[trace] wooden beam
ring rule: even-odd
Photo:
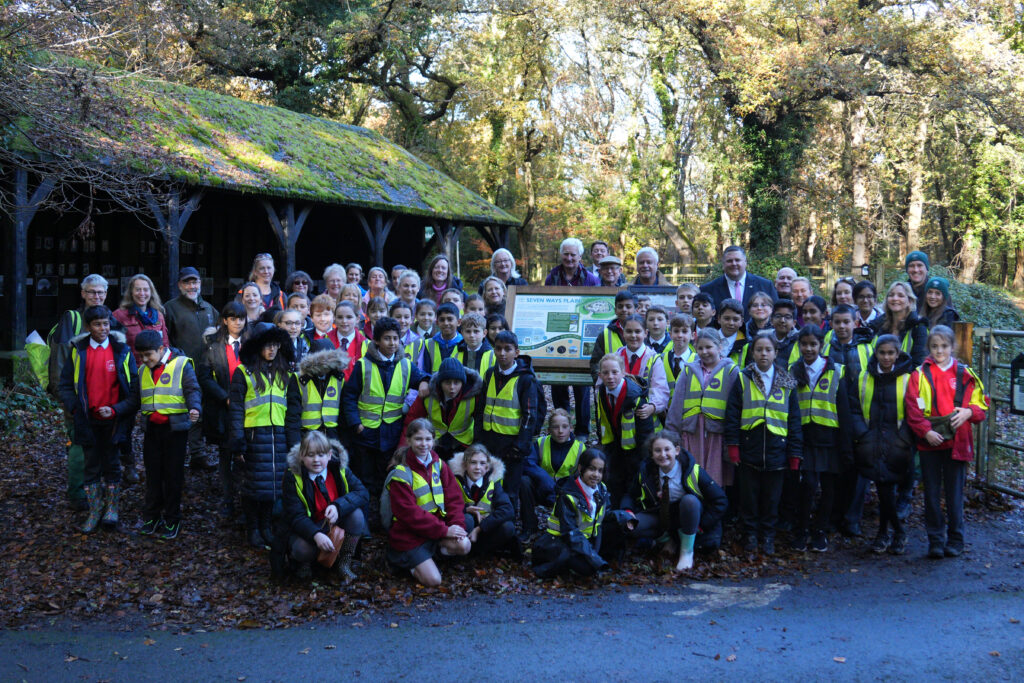
[[[187,198],[182,206],[180,192],[174,189],[169,192],[166,213],[151,194],[147,196],[147,205],[157,224],[166,246],[166,256],[165,263],[168,292],[173,295],[177,290],[177,278],[180,267],[180,239],[189,220],[197,209],[205,192],[204,188],[199,188]]]
[[[492,226],[474,226],[493,251],[500,248],[497,237],[493,230]]]
[[[286,272],[289,274],[295,271],[296,257],[296,245],[302,229],[313,205],[304,205],[296,216],[294,202],[287,202],[279,210],[269,200],[263,200],[262,203],[268,216],[268,220],[286,257]]]
[[[11,350],[19,350],[24,348],[24,342],[27,335],[27,297],[26,280],[28,276],[27,250],[28,240],[28,229],[38,209],[51,193],[56,185],[55,178],[43,177],[30,196],[28,171],[19,167],[15,171],[14,193],[15,197],[14,209],[13,240],[8,244],[11,271],[6,276],[11,280],[6,287],[12,338]]]

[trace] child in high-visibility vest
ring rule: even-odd
[[[344,374],[349,364],[348,355],[341,349],[330,349],[309,354],[299,362],[297,381],[302,403],[301,423],[303,430],[324,432],[329,439],[339,439],[341,396],[345,381]],[[371,302],[381,300],[372,298]]]
[[[120,493],[121,471],[117,445],[129,436],[138,404],[138,376],[134,359],[122,332],[111,331],[110,310],[101,304],[85,308],[82,316],[85,331],[70,340],[70,357],[62,368],[57,392],[73,425],[72,439],[84,452],[84,487],[88,502],[89,514],[81,530],[86,533],[94,532],[102,519],[105,525],[116,527],[119,521],[118,505]]]
[[[678,434],[683,448],[692,455],[697,463],[722,487],[732,487],[734,478],[734,466],[727,460],[723,437],[726,405],[734,383],[741,370],[723,353],[727,343],[720,331],[705,327],[697,335],[695,342],[697,359],[683,366],[666,419],[666,431]]]
[[[355,365],[342,391],[342,421],[348,431],[360,478],[374,499],[380,494],[388,464],[400,439],[405,411],[405,402],[410,390],[417,390],[421,396],[428,393],[427,376],[406,358],[400,346],[398,322],[386,317],[379,320],[374,329],[374,341],[369,346],[365,354]],[[371,525],[375,524],[375,510],[372,505],[369,511]]]
[[[395,463],[385,482],[392,518],[388,533],[387,561],[396,569],[410,572],[415,579],[425,586],[435,587],[441,584],[442,577],[433,558],[438,552],[446,556],[461,556],[469,553],[472,545],[466,527],[463,496],[452,472],[433,450],[434,432],[430,420],[416,419],[406,429],[405,434],[409,446],[396,452]]]
[[[345,380],[349,379],[356,363],[363,357],[369,346],[369,340],[357,327],[361,313],[359,305],[347,300],[341,300],[335,308],[335,328],[334,332],[337,338],[336,348],[339,348],[346,353],[350,361],[349,365],[345,372]]]
[[[798,471],[802,452],[802,435],[796,382],[786,370],[776,365],[778,342],[774,332],[760,332],[751,343],[752,363],[742,371],[731,390],[726,410],[724,435],[730,461],[739,466],[740,508],[746,552],[756,552],[759,543],[764,555],[774,554],[775,529],[786,468]]]
[[[648,400],[654,405],[656,414],[662,414],[668,409],[669,395],[665,366],[657,351],[646,344],[646,333],[641,316],[635,315],[627,318],[622,324],[622,329],[624,344],[618,351],[623,360],[626,370],[626,374],[634,378],[647,389]]]
[[[502,487],[505,468],[501,460],[492,456],[482,444],[473,444],[462,453],[456,454],[449,464],[462,492],[465,505],[464,512],[469,539],[472,543],[471,554],[477,556],[498,552],[506,552],[515,558],[521,558],[522,551],[515,532],[515,511],[509,497]]]
[[[824,334],[820,326],[811,321],[800,330],[798,340],[801,359],[790,366],[790,372],[796,381],[803,435],[803,458],[801,463],[797,518],[793,534],[792,548],[800,553],[807,549],[809,539],[811,551],[824,552],[828,549],[828,530],[830,525],[837,477],[853,460],[850,438],[850,418],[844,367],[823,355]],[[814,499],[820,486],[820,497],[812,529],[811,516]]]
[[[659,305],[652,305],[648,310],[644,317],[647,336],[646,343],[658,353],[664,352],[671,342],[670,336],[667,330],[668,326],[668,314],[665,308]]]
[[[660,361],[663,365],[669,394],[669,407],[674,395],[676,385],[686,363],[693,361],[696,357],[691,344],[694,321],[692,316],[685,313],[674,315],[670,323],[670,332],[671,342],[660,355]],[[667,412],[659,414],[659,419],[664,423]]]
[[[764,292],[756,292],[751,295],[747,305],[747,319],[744,328],[746,339],[751,340],[759,331],[772,329],[772,323],[771,316],[774,305],[774,300],[771,295]]]
[[[475,441],[483,444],[489,452],[502,460],[506,466],[505,490],[517,505],[524,461],[530,451],[530,445],[539,431],[546,412],[545,404],[532,367],[532,358],[519,353],[518,339],[513,332],[503,331],[495,336],[494,348],[496,363],[483,375],[483,394],[476,400],[476,414],[474,418]]]
[[[707,292],[701,292],[693,297],[691,305],[691,311],[695,321],[695,331],[699,332],[703,328],[716,326],[716,310],[713,298]]]
[[[300,444],[296,444],[288,453],[288,471],[282,482],[282,513],[279,518],[272,567],[278,576],[284,571],[283,561],[286,555],[296,564],[297,574],[304,579],[310,576],[310,565],[317,560],[318,553],[337,551],[329,535],[332,526],[339,526],[346,532],[334,568],[344,580],[349,581],[357,577],[350,564],[361,538],[370,534],[362,511],[368,501],[367,490],[349,467],[349,454],[339,441],[327,437],[324,433],[313,431],[304,434]]]
[[[643,457],[641,446],[654,430],[653,424],[654,406],[646,397],[646,390],[626,374],[625,361],[620,353],[608,353],[600,361],[600,383],[595,393],[595,400],[601,447],[607,456],[608,466],[607,481],[613,507],[618,506],[637,472]]]
[[[778,348],[775,363],[786,372],[790,364],[797,361],[799,357],[799,350],[796,343],[797,336],[796,323],[798,311],[793,301],[788,299],[780,299],[774,303],[772,317],[773,334]]]
[[[622,330],[622,325],[628,317],[635,315],[637,304],[637,296],[628,289],[618,290],[615,296],[614,305],[616,319],[610,322],[595,341],[590,361],[591,375],[596,382],[599,375],[599,365],[606,354],[614,353],[624,345]]]
[[[550,506],[553,502],[555,484],[557,480],[571,475],[576,469],[576,465],[580,455],[586,447],[584,442],[574,437],[569,414],[564,408],[554,408],[548,416],[548,434],[538,437],[524,466],[520,492],[520,511],[524,533],[528,535],[537,531],[539,521],[535,509],[537,505]]]
[[[955,335],[948,326],[935,325],[928,336],[929,355],[921,366],[911,374],[906,393],[906,418],[917,439],[925,496],[925,523],[929,544],[928,557],[958,557],[964,551],[963,517],[963,491],[968,463],[973,459],[973,438],[971,424],[983,422],[990,404],[981,381],[973,371],[955,358]],[[943,520],[939,489],[944,489],[946,514]],[[936,420],[940,416],[949,417],[948,425]]]
[[[606,455],[600,451],[592,448],[581,453],[577,473],[557,481],[555,502],[549,517],[546,532],[538,538],[532,549],[532,566],[538,577],[549,578],[562,574],[574,573],[587,577],[608,568],[608,559],[617,557],[623,547],[625,530],[632,530],[636,525],[636,518],[632,513],[614,509],[609,492],[602,480],[606,467]]]
[[[438,333],[425,340],[422,362],[422,369],[429,374],[436,371],[444,359],[454,355],[463,338],[459,331],[460,310],[453,302],[443,302],[436,310]]]
[[[140,405],[144,420],[143,460],[146,472],[143,522],[140,532],[145,535],[156,534],[167,541],[178,537],[181,521],[180,505],[189,427],[199,420],[201,409],[201,391],[191,359],[164,346],[161,333],[155,330],[144,330],[137,335],[135,348],[143,364],[139,371]]]
[[[460,322],[460,331],[464,340],[457,345],[456,356],[462,364],[482,375],[494,364],[494,353],[491,345],[486,338],[486,320],[482,314],[467,312]]]
[[[431,421],[436,434],[434,449],[445,462],[449,462],[457,452],[463,451],[472,444],[474,436],[474,421],[476,405],[483,387],[482,379],[476,372],[464,367],[456,358],[447,358],[429,380],[429,392],[426,397],[417,395],[404,420],[406,426],[418,418],[425,418]],[[399,445],[406,445],[404,435]]]
[[[268,323],[257,323],[241,347],[241,362],[234,371],[230,389],[230,448],[242,457],[242,485],[241,496],[244,506],[248,542],[254,547],[270,546],[273,541],[272,510],[281,490],[281,482],[287,467],[287,453],[301,439],[301,400],[295,376],[288,369],[294,355],[289,334]]]
[[[906,550],[906,534],[897,513],[897,485],[911,468],[913,444],[904,438],[901,430],[904,420],[908,379],[914,365],[909,355],[901,351],[899,337],[887,334],[877,338],[872,358],[856,377],[850,377],[849,401],[850,405],[851,430],[857,467],[864,478],[875,482],[879,503],[879,529],[870,550],[878,554],[888,552],[901,556]],[[846,517],[847,524],[860,524],[860,507],[852,506]]]
[[[736,299],[728,298],[719,302],[717,319],[718,328],[725,340],[727,347],[725,354],[739,367],[745,367],[747,363],[747,358],[749,351],[749,340],[745,334],[742,302]]]
[[[676,572],[692,568],[695,547],[707,550],[718,548],[721,537],[720,522],[728,505],[725,493],[687,451],[681,448],[677,433],[664,430],[655,433],[645,445],[646,459],[630,490],[630,494],[623,507],[634,512],[638,519],[635,535],[664,545],[671,554],[678,553]],[[702,543],[696,546],[699,536]]]

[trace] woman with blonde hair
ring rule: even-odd
[[[135,355],[136,363],[140,363],[140,357],[134,350],[136,336],[144,330],[155,330],[161,334],[165,346],[169,344],[169,338],[164,316],[162,303],[153,281],[145,274],[139,273],[130,278],[125,289],[119,308],[112,312],[112,316],[123,326],[126,340]]]

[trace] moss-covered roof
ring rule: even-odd
[[[154,154],[141,153],[131,161],[139,170],[163,172],[175,179],[195,185],[217,187],[258,194],[329,203],[482,224],[519,225],[517,219],[377,133],[366,129],[187,86],[136,75],[123,75],[109,82],[109,91],[121,96],[126,113],[119,130],[82,125],[81,135],[89,137],[92,149],[110,148],[114,157],[124,158],[124,150],[149,146]]]

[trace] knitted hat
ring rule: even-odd
[[[949,283],[946,278],[938,277],[932,277],[927,280],[925,287],[925,292],[930,289],[935,289],[941,292],[946,299],[949,300]]]
[[[912,251],[907,256],[905,260],[905,270],[913,261],[920,261],[925,265],[926,269],[930,269],[930,263],[929,258],[923,251]]]
[[[443,360],[435,376],[436,380],[439,384],[445,380],[456,380],[463,383],[466,383],[466,374],[464,366],[455,358],[450,357]]]

